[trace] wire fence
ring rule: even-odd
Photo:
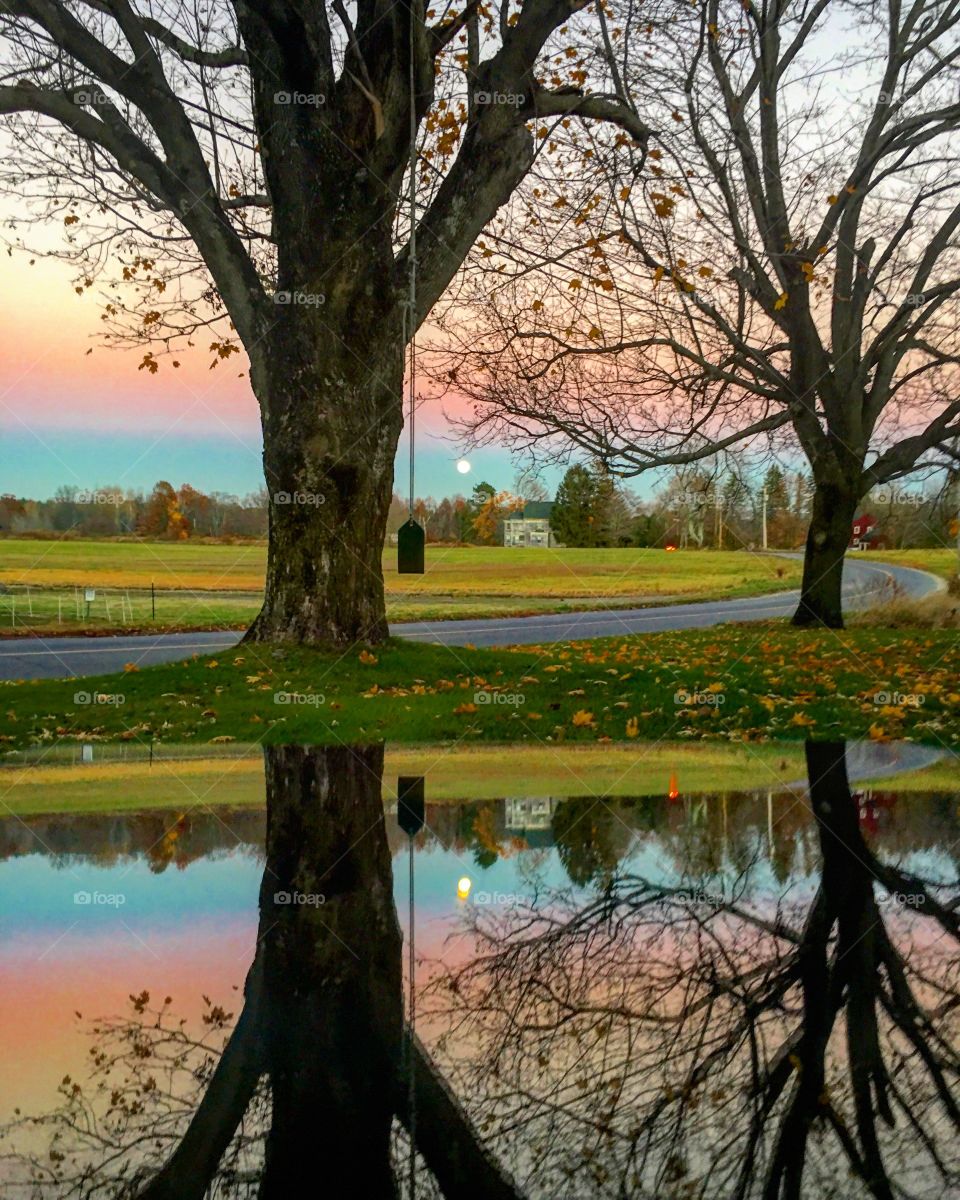
[[[201,591],[182,589],[119,587],[39,587],[23,584],[0,584],[0,633],[11,630],[74,629],[81,631],[114,628],[175,628],[179,626],[198,626],[225,627],[248,624],[260,609],[263,593],[248,591]]]
[[[126,743],[97,742],[93,743],[62,741],[54,744],[3,752],[0,770],[28,766],[38,767],[122,764],[168,764],[193,761],[206,762],[241,760],[250,761],[262,761],[263,751],[259,744],[235,743],[224,745],[201,743],[194,745],[178,743],[170,744],[147,738]]]

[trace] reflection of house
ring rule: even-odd
[[[507,797],[505,801],[505,826],[508,831],[519,831],[544,830],[551,827],[555,801],[553,797]]]
[[[553,548],[562,546],[550,529],[549,518],[553,505],[553,501],[534,501],[525,503],[523,510],[508,514],[504,521],[504,546]]]
[[[872,514],[866,513],[855,518],[852,524],[851,535],[848,548],[861,551],[884,548],[886,542],[877,531],[877,520]]]

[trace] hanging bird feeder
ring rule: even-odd
[[[410,67],[410,160],[408,169],[410,222],[409,249],[409,291],[405,323],[409,346],[408,393],[409,479],[409,518],[398,532],[398,574],[423,574],[425,570],[425,529],[414,519],[415,488],[416,339],[417,319],[417,235],[416,169],[418,157],[416,99],[414,65],[413,23],[411,22]]]
[[[398,777],[397,783],[398,803],[398,825],[412,839],[424,825],[425,815],[425,778],[421,776],[410,776],[408,777]]]
[[[398,529],[398,574],[423,574],[425,569],[425,532],[423,527],[412,516]]]

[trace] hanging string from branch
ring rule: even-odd
[[[418,161],[417,143],[416,60],[418,8],[414,0],[408,0],[409,26],[409,127],[410,155],[408,172],[410,228],[408,248],[409,260],[409,294],[404,308],[403,329],[405,344],[409,345],[408,374],[408,404],[407,425],[409,441],[408,519],[398,530],[398,574],[423,574],[425,569],[425,530],[414,517],[415,495],[416,337],[417,321],[417,180],[416,173]]]
[[[415,58],[416,41],[415,36],[415,20],[416,12],[414,0],[409,0],[409,84],[410,128],[409,198],[410,215],[408,327],[409,339],[408,405],[409,453],[409,514],[413,519],[415,496],[415,418],[416,374],[417,232],[416,189],[417,143],[416,79]]]

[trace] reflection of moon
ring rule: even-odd
[[[469,877],[464,876],[458,880],[457,889],[458,897],[462,899],[466,899],[470,892],[472,886],[472,882]]]
[[[467,474],[471,469],[471,465],[469,461],[465,459],[460,459],[456,465],[457,471],[462,474]]]

